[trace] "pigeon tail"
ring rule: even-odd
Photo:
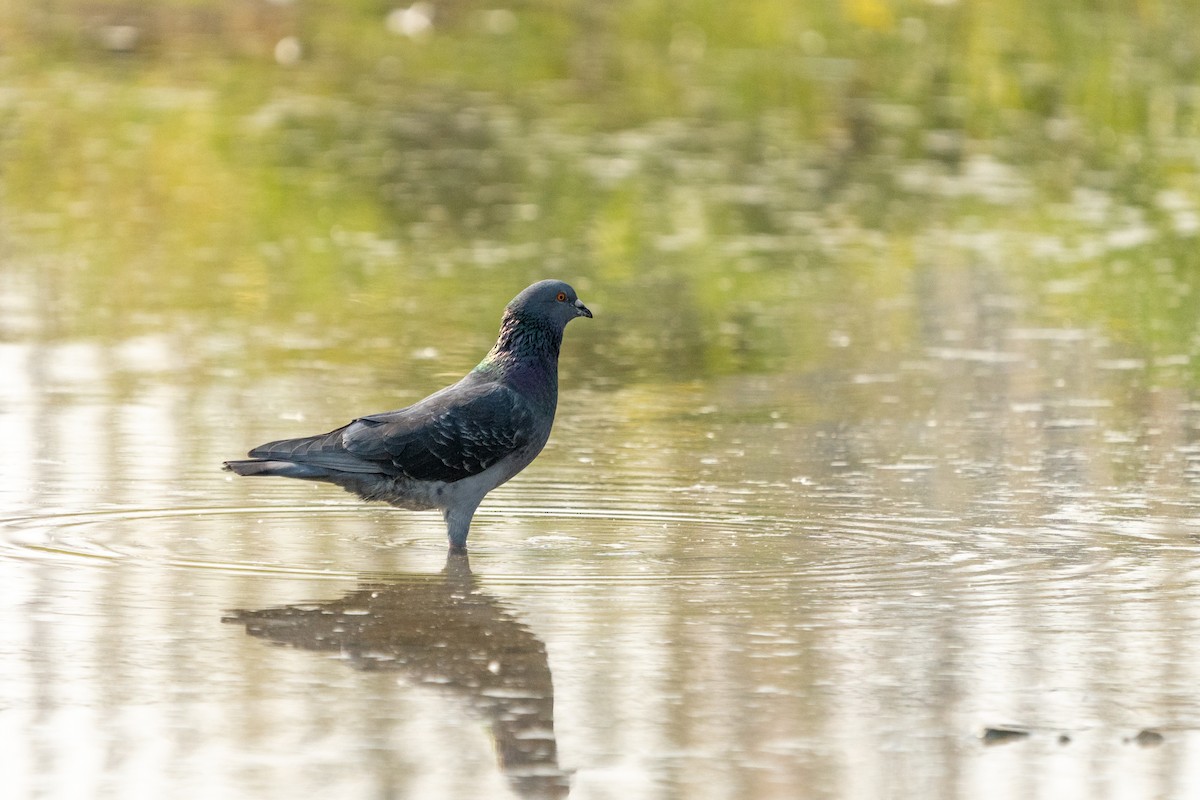
[[[252,459],[254,460],[236,460],[224,462],[223,469],[241,476],[278,476],[312,480],[328,480],[332,474],[331,470],[316,465],[276,460]]]

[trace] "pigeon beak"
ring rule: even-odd
[[[591,318],[593,317],[592,312],[585,306],[581,300],[576,299],[574,303],[576,311],[576,315]]]

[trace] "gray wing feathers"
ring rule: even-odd
[[[342,438],[345,450],[357,458],[389,465],[389,472],[418,480],[454,481],[477,474],[534,439],[535,419],[526,402],[512,390],[500,384],[485,384],[440,396],[436,395],[408,409],[361,418],[345,428]]]
[[[305,464],[338,472],[374,474],[416,480],[453,482],[479,473],[534,439],[537,432],[536,417],[519,394],[498,383],[468,387],[457,387],[459,391],[438,393],[417,404],[398,411],[362,417],[341,428],[318,436],[273,442],[259,446],[250,452],[251,457]]]

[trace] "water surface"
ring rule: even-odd
[[[1195,33],[1184,4],[1127,12],[1011,1],[973,15],[957,4],[847,4],[838,16],[767,1],[735,19],[698,9],[620,14],[535,8],[418,18],[280,4],[249,22],[220,6],[132,20],[151,37],[138,42],[70,2],[55,16],[27,8],[0,63],[0,442],[0,742],[8,797],[652,798],[1185,797],[1200,793],[1200,373]],[[331,487],[281,480],[236,480],[218,467],[259,442],[330,429],[357,415],[401,407],[461,376],[488,350],[504,303],[531,280],[567,278],[597,315],[566,331],[555,433],[542,457],[480,507],[466,557],[447,557],[441,518],[362,504]]]
[[[319,423],[288,418],[307,381],[281,370],[274,395],[248,415],[232,398],[259,395],[255,381],[196,387],[184,373],[153,377],[134,408],[84,347],[17,361],[28,389],[9,391],[8,509],[3,526],[5,694],[0,722],[19,786],[28,797],[190,795],[290,796],[315,785],[340,796],[484,796],[663,797],[820,796],[1014,796],[1029,785],[1068,787],[1068,793],[1188,793],[1200,705],[1195,694],[1200,548],[1193,493],[1197,407],[1184,395],[1139,382],[1139,370],[1110,365],[1091,333],[1025,329],[1015,319],[992,349],[970,340],[874,361],[878,373],[847,369],[597,391],[573,351],[596,331],[580,324],[569,331],[561,413],[552,445],[534,467],[485,502],[472,535],[470,559],[447,559],[439,517],[363,506],[333,489],[286,481],[234,482],[216,467],[248,442]],[[37,371],[56,372],[59,357],[98,381],[37,386]],[[350,387],[372,370],[366,363],[347,366]],[[1059,385],[1057,364],[1079,370],[1072,385]],[[1007,728],[1029,735],[988,743]]]

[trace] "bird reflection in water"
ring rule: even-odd
[[[224,621],[244,625],[248,634],[277,643],[320,652],[339,652],[357,670],[402,672],[411,683],[431,685],[463,701],[489,723],[500,767],[513,790],[522,798],[563,798],[569,791],[568,777],[558,766],[553,723],[553,686],[544,644],[495,598],[478,589],[465,552],[451,552],[442,574],[413,576],[401,582],[364,585],[336,601],[232,612]]]

